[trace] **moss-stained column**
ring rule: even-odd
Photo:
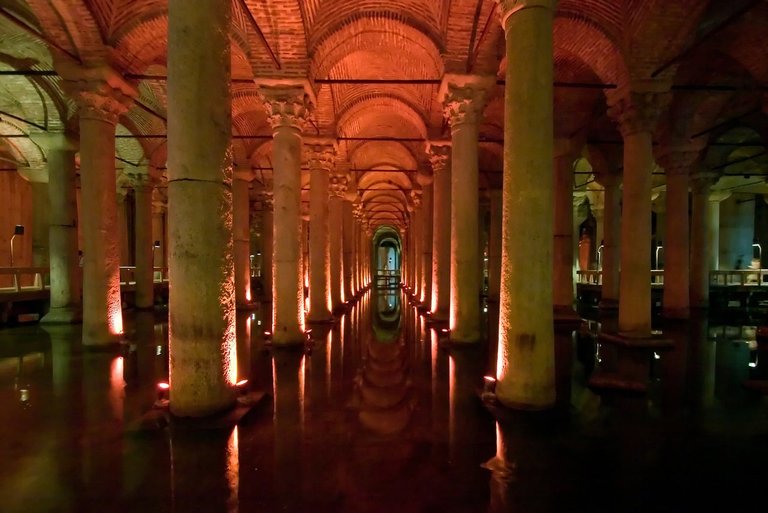
[[[109,67],[85,68],[61,62],[56,68],[63,79],[63,87],[77,103],[80,128],[80,170],[83,254],[83,344],[87,346],[100,346],[117,343],[123,332],[123,324],[120,291],[120,252],[116,189],[115,152],[115,130],[118,119],[128,108],[137,93],[137,89]]]
[[[50,294],[50,310],[41,320],[42,323],[70,323],[80,321],[82,314],[79,293],[81,287],[80,282],[79,261],[77,253],[77,224],[75,155],[78,143],[63,134],[51,134],[37,141],[47,149],[48,173],[49,230]]]
[[[711,269],[711,255],[712,247],[710,239],[711,230],[710,225],[712,221],[711,210],[714,204],[719,210],[719,201],[710,201],[710,192],[712,185],[717,181],[717,176],[712,173],[698,173],[692,176],[691,184],[692,194],[692,210],[690,248],[690,307],[697,309],[707,308],[709,304],[709,273]],[[731,194],[725,194],[725,198]]]
[[[444,114],[450,125],[452,142],[451,187],[451,245],[450,294],[450,338],[452,342],[471,343],[479,341],[480,333],[479,268],[481,264],[479,257],[479,236],[478,231],[479,197],[478,143],[479,127],[487,91],[494,82],[493,78],[461,75],[445,75],[438,95],[444,106]]]
[[[502,235],[503,191],[500,183],[499,186],[491,188],[489,194],[490,221],[489,232],[488,257],[488,300],[492,302],[499,302]]]
[[[648,92],[619,92],[612,100],[608,114],[615,119],[622,134],[624,142],[623,196],[622,207],[620,285],[618,330],[621,335],[633,338],[645,338],[651,336],[651,261],[649,257],[651,240],[651,210],[652,174],[655,164],[652,148],[652,135],[661,112],[669,97],[669,93],[652,91],[654,84],[648,84]]]
[[[278,344],[299,344],[304,342],[304,282],[302,246],[301,179],[302,133],[312,102],[312,91],[305,82],[270,80],[260,80],[259,92],[263,97],[273,132],[273,184],[274,202],[273,275],[272,294],[273,300],[272,319],[273,343]]]
[[[683,319],[689,318],[690,304],[690,258],[689,245],[690,241],[689,224],[689,173],[691,166],[698,157],[698,152],[679,150],[666,152],[659,160],[666,173],[666,243],[664,247],[664,279],[663,312],[665,317]]]
[[[553,303],[552,298],[553,191],[553,49],[552,34],[553,0],[499,1],[502,24],[505,32],[507,61],[505,95],[503,213],[499,332],[496,393],[501,403],[514,408],[537,409],[551,407],[555,402]]]
[[[343,261],[342,270],[345,302],[351,300],[356,292],[353,281],[353,249],[354,213],[354,204],[353,206],[354,194],[347,193],[342,208],[343,227],[342,232],[342,243]]]
[[[330,284],[331,304],[333,309],[338,308],[347,299],[343,273],[343,250],[344,198],[348,184],[348,178],[345,170],[337,166],[330,176],[329,189],[330,193],[329,204],[329,220]]]
[[[169,0],[168,59],[168,195],[169,283],[170,410],[177,416],[205,416],[231,406],[235,400],[234,385],[237,379],[232,217],[231,106],[230,76],[231,72],[229,30],[231,23],[231,4],[213,0],[200,0],[192,10],[184,0]]]
[[[248,308],[252,299],[250,257],[250,182],[253,178],[253,172],[249,166],[234,169],[232,186],[233,238],[235,292],[236,308]]]
[[[451,206],[451,165],[450,160],[451,150],[450,141],[432,141],[427,144],[427,150],[431,164],[434,178],[433,187],[433,210],[431,286],[431,301],[430,305],[432,318],[439,321],[448,320],[450,304],[450,262]]]
[[[151,309],[154,304],[153,255],[152,224],[152,195],[155,181],[148,172],[129,174],[129,180],[134,190],[135,206],[134,232],[135,248],[134,260],[135,268],[134,276],[136,284],[135,305],[137,309]]]
[[[603,233],[603,247],[601,255],[602,277],[602,289],[600,309],[614,309],[618,307],[619,293],[619,256],[621,225],[621,193],[619,189],[621,178],[618,173],[601,173],[595,178],[604,188]]]
[[[310,303],[309,320],[313,322],[330,320],[332,307],[331,298],[330,248],[329,227],[329,190],[330,174],[333,168],[336,149],[335,142],[331,140],[317,139],[305,139],[305,147],[310,173],[310,196],[309,285]]]

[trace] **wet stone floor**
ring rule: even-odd
[[[167,381],[167,324],[161,314],[126,314],[126,343],[118,352],[93,352],[81,349],[79,327],[42,327],[34,325],[0,329],[0,513],[69,512],[543,512],[624,512],[749,511],[762,509],[768,478],[768,400],[763,386],[768,378],[768,353],[754,326],[716,324],[703,319],[664,332],[674,341],[672,347],[627,357],[596,339],[597,323],[585,321],[576,331],[557,334],[558,407],[549,413],[525,414],[503,411],[480,399],[484,376],[492,368],[493,352],[487,343],[468,348],[450,347],[442,330],[427,325],[403,294],[368,292],[333,326],[315,327],[308,350],[270,349],[263,338],[270,312],[264,308],[238,317],[238,372],[252,390],[264,392],[264,398],[232,427],[212,422],[204,426],[159,422],[163,417],[152,407],[158,397],[158,384]],[[632,390],[616,389],[595,377],[621,378],[624,372],[641,386]],[[486,316],[487,326],[494,326],[496,317],[492,306]]]

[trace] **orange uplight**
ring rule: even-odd
[[[239,387],[246,385],[248,382],[248,380],[246,379],[242,379],[236,383],[236,386]]]
[[[162,390],[168,390],[170,387],[169,383],[161,382],[157,384],[157,387]]]

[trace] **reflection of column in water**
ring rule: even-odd
[[[333,362],[334,343],[336,328],[335,326],[327,332],[324,346],[325,354],[325,372],[326,394],[326,399],[330,399],[331,395]]]
[[[748,378],[749,370],[749,346],[744,340],[717,340],[716,357],[716,366],[715,391],[716,397],[722,401],[731,401],[745,394],[741,383]]]
[[[694,410],[706,410],[714,404],[715,388],[716,341],[709,338],[708,321],[706,317],[691,318],[689,329],[690,333],[689,354],[690,383],[691,396],[690,400]]]
[[[288,349],[273,351],[273,386],[274,408],[273,418],[274,430],[275,466],[274,475],[276,492],[281,504],[287,509],[298,504],[303,486],[303,476],[301,451],[304,413],[304,406],[305,356],[300,352]]]
[[[236,432],[222,429],[196,429],[185,426],[172,426],[169,431],[171,482],[171,513],[185,513],[192,510],[210,513],[234,513],[238,511],[239,465],[239,457]]]
[[[476,392],[480,385],[482,378],[482,352],[476,347],[467,347],[451,351],[448,358],[449,374],[449,452],[454,468],[461,472],[466,472],[466,468],[475,468],[481,462],[473,460],[479,456],[475,452],[476,442],[480,437],[483,427],[477,412],[477,397]]]
[[[682,405],[684,398],[688,356],[689,338],[692,334],[689,326],[677,326],[666,329],[664,333],[666,337],[671,339],[674,345],[672,350],[654,353],[654,362],[659,365],[660,371],[662,391],[661,400],[661,407],[663,412],[668,415],[677,413]]]

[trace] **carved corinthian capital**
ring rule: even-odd
[[[314,103],[314,96],[310,87],[303,81],[288,81],[263,79],[257,82],[258,93],[264,103],[268,119],[274,131],[286,127],[295,129],[299,131],[303,131]]]
[[[113,124],[117,123],[119,116],[125,113],[130,107],[133,101],[138,95],[138,90],[113,69],[107,66],[89,68],[69,63],[59,63],[56,67],[62,79],[62,88],[75,102],[78,107],[78,113],[81,118],[88,119],[95,119]]]
[[[449,122],[452,128],[464,123],[478,123],[481,119],[484,106],[486,102],[488,91],[493,85],[495,81],[494,77],[471,75],[458,75],[448,74],[444,77],[437,97],[442,101],[444,109],[444,116]]]

